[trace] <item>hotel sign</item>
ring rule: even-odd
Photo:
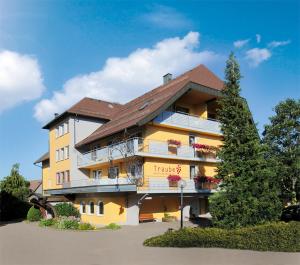
[[[153,168],[153,173],[156,175],[167,175],[165,176],[174,175],[180,175],[181,171],[182,170],[181,165],[177,164],[179,165],[154,165]]]

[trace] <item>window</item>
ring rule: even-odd
[[[93,214],[94,214],[94,202],[90,202],[90,212],[88,213]]]
[[[95,179],[100,179],[102,176],[102,171],[100,170],[95,170],[91,173],[93,173],[92,177]]]
[[[176,106],[175,109],[175,111],[181,113],[185,114],[189,114],[189,109],[184,107],[178,106]]]
[[[69,123],[67,120],[64,124],[64,132],[65,134],[69,132]]]
[[[102,201],[99,201],[98,204],[98,215],[103,215],[104,213],[104,205]]]
[[[68,169],[65,173],[65,176],[66,182],[70,182],[70,172]]]
[[[119,176],[119,168],[116,166],[112,167],[109,168],[108,177],[111,178],[115,178]]]
[[[195,142],[195,136],[190,135],[189,138],[189,145],[192,146]]]
[[[62,136],[63,134],[63,126],[61,125],[58,126],[59,130],[58,128],[59,131],[58,136]]]
[[[60,176],[62,183],[65,183],[65,173],[63,172],[59,173],[61,174],[61,178]]]
[[[59,150],[56,150],[56,162],[59,161]]]
[[[136,166],[135,165],[131,165],[130,168],[130,173],[132,177],[135,177],[136,175]]]
[[[61,184],[61,177],[59,172],[57,173],[56,174],[56,183],[57,185]]]
[[[196,177],[196,167],[193,165],[191,165],[190,168],[190,179],[192,179]]]
[[[68,159],[69,157],[69,146],[67,146],[63,149],[66,149],[64,151],[65,159]]]
[[[86,212],[86,206],[85,202],[81,202],[80,208],[80,212],[81,214],[85,214]]]
[[[63,160],[64,158],[64,148],[61,148],[60,151],[60,160]]]
[[[57,138],[59,135],[59,130],[57,126],[55,129],[55,137]]]

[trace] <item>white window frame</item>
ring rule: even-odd
[[[65,172],[60,172],[61,178],[61,183],[65,183]]]
[[[56,161],[57,163],[60,159],[58,158],[60,158],[60,154],[59,149],[56,149]]]
[[[59,128],[57,126],[55,129],[55,137],[58,138],[59,136]]]
[[[56,175],[56,183],[57,185],[61,185],[61,177],[60,172],[57,172]]]
[[[88,206],[89,210],[89,215],[94,215],[95,214],[95,203],[92,201],[89,202],[89,208]],[[94,205],[94,213],[91,213],[91,203],[93,203]]]
[[[65,173],[65,179],[66,181],[64,182],[69,183],[70,181],[70,170],[66,170]]]
[[[102,170],[93,170],[92,173],[92,178],[95,179],[101,179],[102,177]]]
[[[98,200],[97,207],[97,215],[99,216],[103,216],[104,214],[104,202],[100,200],[99,202]],[[100,213],[100,209],[99,205],[101,202],[103,206],[102,209],[103,209],[103,213]]]
[[[80,204],[80,214],[87,214],[87,206],[85,202],[86,201],[81,201]],[[85,207],[85,212],[83,212],[83,204]]]
[[[64,148],[60,148],[60,160],[64,160]]]
[[[64,134],[70,133],[69,132],[69,121],[66,121],[64,124]]]
[[[69,159],[69,146],[65,146],[64,149],[64,159]]]

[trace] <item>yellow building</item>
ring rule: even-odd
[[[173,80],[170,74],[165,75],[161,86],[123,105],[87,98],[83,99],[60,115],[56,115],[44,128],[49,130],[49,161],[43,168],[43,192],[48,198],[60,196],[66,198],[80,210],[82,220],[98,225],[104,225],[112,222],[121,224],[136,225],[140,220],[153,219],[161,221],[165,214],[179,218],[180,214],[180,191],[184,193],[184,220],[208,213],[208,198],[217,188],[213,177],[216,173],[217,156],[216,151],[222,144],[222,137],[219,124],[216,120],[217,99],[221,96],[223,82],[205,67],[200,65]]]

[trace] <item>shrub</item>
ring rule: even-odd
[[[29,210],[27,214],[27,220],[31,222],[39,221],[42,217],[40,210],[36,208],[33,205]]]
[[[144,246],[171,247],[202,247],[206,248],[213,247],[237,249],[245,249],[263,251],[273,251],[296,252],[300,251],[300,222],[293,222],[287,223],[279,222],[277,223],[272,223],[250,227],[235,229],[203,228],[186,228],[176,231],[169,231],[162,235],[150,238],[144,241]]]
[[[54,226],[56,222],[56,220],[52,218],[53,219],[44,219],[40,220],[39,225],[43,227]]]
[[[110,223],[109,225],[105,226],[106,229],[117,230],[121,228],[121,226],[114,223]]]
[[[73,205],[74,204],[68,203],[60,203],[54,206],[56,213],[58,217],[64,216],[68,217],[71,216],[80,217],[80,213],[79,212]]]
[[[76,218],[72,217],[59,217],[55,223],[55,227],[59,229],[71,229],[75,230],[78,229],[79,225],[78,220]]]
[[[169,215],[168,213],[164,213],[164,217],[162,218],[162,222],[172,222],[177,221],[177,218],[174,216]]]
[[[96,228],[94,226],[89,223],[80,223],[78,227],[79,230],[93,230]]]

